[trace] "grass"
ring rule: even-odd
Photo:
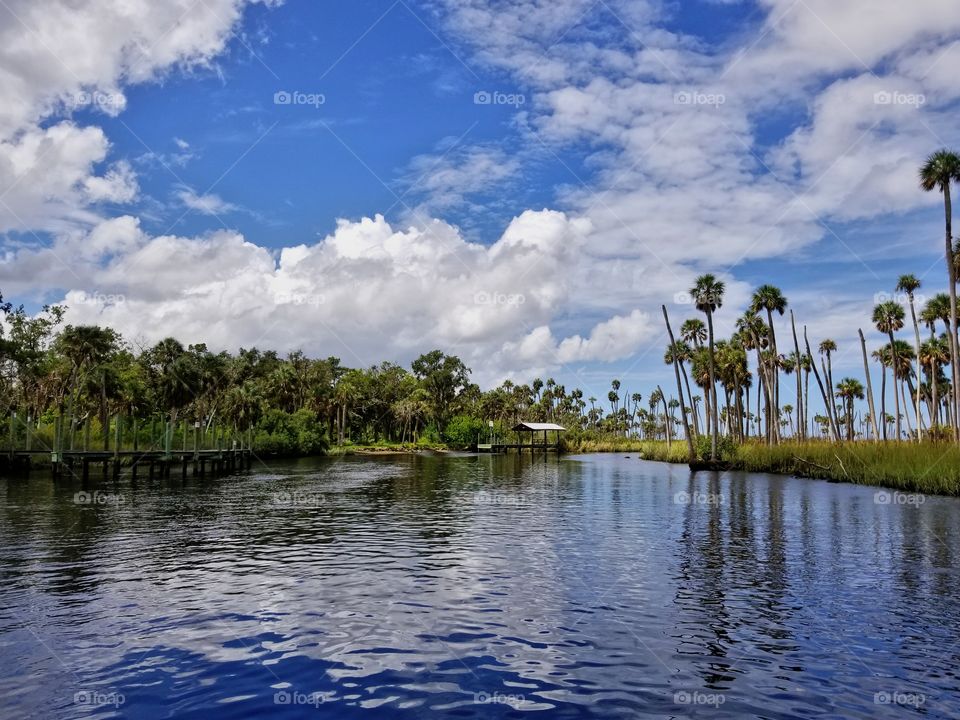
[[[825,441],[803,442],[790,442],[770,447],[758,442],[749,442],[732,448],[728,457],[724,457],[735,470],[776,473],[874,486],[882,486],[910,492],[960,496],[960,446],[943,443],[874,443],[870,442],[836,443]],[[674,441],[669,449],[665,441],[643,441],[613,438],[609,440],[579,440],[568,444],[567,452],[635,452],[650,460],[677,463],[687,463],[687,447],[684,441]]]
[[[578,453],[627,452],[641,454],[645,459],[678,463],[686,463],[688,459],[688,452],[686,443],[682,440],[672,442],[669,449],[665,441],[654,441],[615,437],[608,438],[591,438],[563,439],[563,451],[569,453]]]
[[[383,441],[370,444],[356,444],[348,442],[341,446],[333,445],[328,450],[327,455],[375,454],[380,453],[386,454],[395,453],[413,453],[426,450],[442,452],[448,450],[447,446],[439,443],[430,443],[422,440],[416,443],[399,443]]]

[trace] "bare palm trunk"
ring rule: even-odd
[[[695,451],[693,441],[687,416],[686,408],[682,400],[683,396],[683,392],[681,384],[680,362],[674,353],[674,367],[678,389],[681,399],[681,414],[688,447],[688,453],[690,462],[695,461]],[[665,305],[663,305],[662,309],[670,340],[671,347],[675,347],[674,342],[674,337]],[[691,395],[691,407],[694,413],[697,411]],[[689,381],[687,384],[687,391],[689,396]]]
[[[710,387],[709,391],[712,398],[711,433],[711,461],[716,461],[717,457],[717,444],[719,432],[718,418],[719,408],[716,387],[715,354],[713,321],[712,318],[712,311],[708,310],[706,314],[708,323],[709,362]]]
[[[931,388],[932,400],[931,423],[931,429],[940,425],[940,411],[938,393],[938,382],[937,380],[938,370],[936,362],[931,362]]]
[[[860,337],[867,388],[867,397],[872,429],[875,442],[879,442],[880,438],[878,431],[871,376],[868,360],[865,337],[861,329],[857,329]]]
[[[886,409],[886,365],[881,361],[882,373],[881,396],[881,419],[883,431],[883,440],[887,442],[888,436],[888,427]]]
[[[698,437],[700,433],[699,429],[698,414],[691,390],[687,371],[682,361],[678,361],[678,364],[681,371],[686,389],[687,397],[690,401],[690,405],[693,424],[693,431],[694,437]]]
[[[919,327],[916,314],[915,305],[915,299],[912,291],[909,295],[909,304],[915,332],[915,349],[918,366],[920,366],[920,344],[921,344]],[[921,438],[922,419],[921,418],[920,371],[918,368],[918,381],[915,396],[915,413],[917,420],[917,442],[920,442]]]
[[[960,351],[958,351],[958,314],[957,307],[956,274],[952,241],[952,202],[949,182],[943,187],[945,216],[945,245],[949,284],[950,310],[950,333],[952,386],[951,409],[951,420],[955,442],[960,440],[960,425],[957,421],[960,408]]]
[[[797,407],[796,411],[797,421],[797,427],[800,431],[800,440],[805,440],[805,435],[803,428],[803,420],[804,404],[802,394],[802,388],[801,367],[802,363],[796,329],[794,312],[791,308],[790,313],[792,333],[795,347],[795,354],[796,366],[794,370],[796,375],[797,395]]]
[[[821,392],[827,414],[828,423],[832,440],[836,442],[840,440],[840,434],[838,425],[834,422],[834,413],[831,412],[832,398],[828,396],[814,361],[811,364],[816,381]],[[812,356],[809,343],[806,326],[804,326],[804,331],[805,345],[808,355]]]
[[[902,426],[900,414],[900,397],[898,393],[898,360],[893,333],[891,330],[888,334],[891,346],[891,361],[893,377],[893,383],[895,410],[895,416],[896,438],[898,442],[902,439]]]
[[[826,365],[824,371],[826,375],[828,385],[832,394],[835,386],[834,385],[832,377],[832,357],[830,352],[826,352]],[[839,418],[835,403],[831,403],[831,405],[828,409],[832,416],[839,432]]]
[[[900,381],[900,393],[904,412],[903,412],[908,432],[908,435],[912,435],[913,431],[912,424],[910,420],[908,410],[910,406],[906,399],[907,395],[906,390],[907,381],[905,379]]]

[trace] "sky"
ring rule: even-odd
[[[779,285],[814,346],[827,336],[839,344],[834,375],[863,373],[857,327],[874,347],[886,340],[869,326],[875,301],[893,298],[898,275],[910,271],[922,279],[919,301],[945,289],[942,198],[919,191],[916,170],[934,149],[960,146],[957,112],[960,95],[960,13],[955,0],[628,0],[368,0],[346,3],[293,0],[3,0],[0,4],[0,293],[34,312],[46,303],[65,303],[68,322],[108,324],[142,346],[170,335],[219,350],[253,346],[342,358],[348,366],[403,363],[435,347],[463,357],[481,386],[546,376],[602,398],[614,377],[631,393],[670,380],[660,304],[666,304],[675,327],[696,313],[686,294],[697,274],[713,272],[728,284],[717,333],[729,333],[756,285]]]

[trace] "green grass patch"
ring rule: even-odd
[[[960,496],[960,446],[944,443],[874,443],[870,442],[836,443],[825,441],[789,442],[776,446],[768,446],[759,441],[724,447],[723,459],[729,462],[732,469],[753,472],[776,473],[811,478],[893,488],[903,491]],[[668,449],[665,441],[647,441],[613,438],[609,439],[577,440],[564,448],[569,452],[634,452],[649,460],[677,463],[687,463],[687,443],[674,441]]]

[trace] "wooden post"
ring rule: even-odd
[[[12,460],[14,455],[15,445],[15,437],[16,413],[15,411],[10,415],[9,426],[9,455]]]
[[[114,442],[113,475],[115,479],[120,476],[120,448],[122,440],[122,415],[118,413],[115,417]]]
[[[28,452],[32,450],[32,417],[28,414],[26,419],[25,442],[26,449]]]

